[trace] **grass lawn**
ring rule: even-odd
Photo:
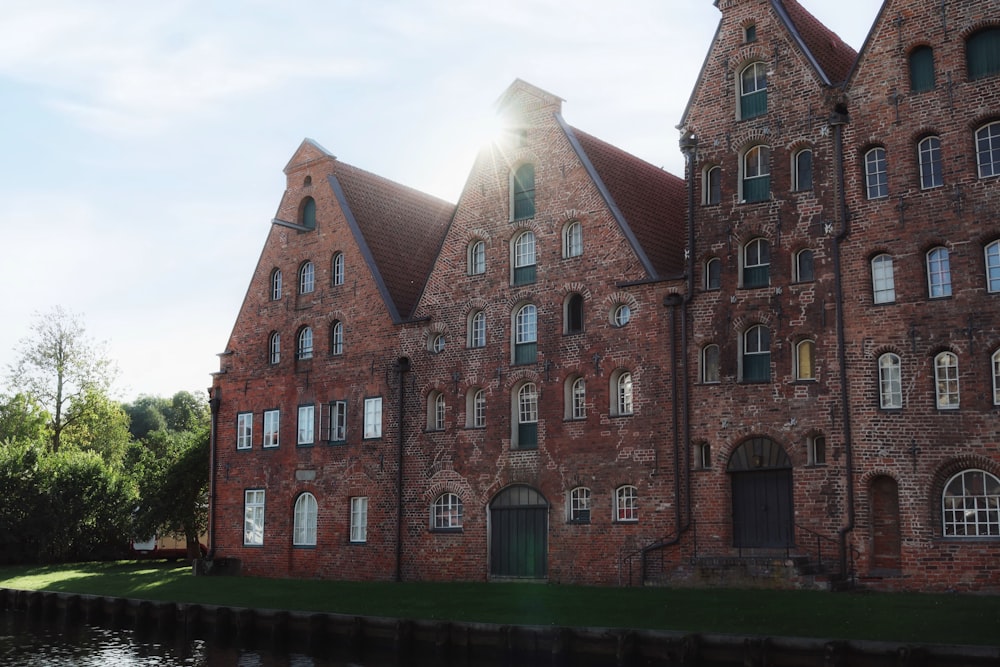
[[[645,628],[705,633],[881,640],[904,642],[993,645],[1000,643],[1000,597],[948,594],[832,593],[809,591],[590,587],[523,583],[364,583],[305,580],[279,580],[243,577],[194,577],[189,566],[152,562],[124,562],[0,568],[0,587],[258,608],[334,612],[359,615],[533,625]]]

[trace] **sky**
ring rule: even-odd
[[[224,349],[285,186],[284,167],[304,138],[311,138],[345,162],[453,202],[457,200],[499,96],[518,77],[564,99],[563,115],[569,124],[678,175],[684,175],[676,128],[720,19],[712,0],[365,0],[162,0],[156,3],[119,0],[2,0],[0,55],[0,283],[9,287],[0,319],[0,393],[12,391],[5,380],[34,317],[60,306],[81,316],[88,335],[120,369],[114,396],[128,402],[141,395],[170,396],[181,390],[204,393]],[[877,0],[801,0],[806,8],[858,50],[881,5]]]

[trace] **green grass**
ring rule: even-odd
[[[515,624],[590,627],[629,627],[707,633],[879,640],[905,642],[994,645],[1000,641],[1000,597],[947,594],[828,593],[812,591],[592,587],[507,583],[370,583],[266,579],[246,577],[194,577],[189,566],[131,561],[38,567],[0,567],[0,587],[257,608],[332,612],[361,615]]]

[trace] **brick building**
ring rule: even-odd
[[[506,131],[479,153],[457,204],[449,204],[347,165],[307,139],[286,166],[287,186],[213,385],[212,546],[214,556],[238,559],[245,574],[363,579],[472,580],[519,578],[599,584],[763,581],[768,585],[810,585],[816,573],[885,588],[999,590],[1000,563],[1000,221],[1000,20],[992,2],[886,1],[859,54],[792,0],[719,0],[720,24],[680,124],[685,179],[671,175],[565,123],[561,99],[519,80],[496,103]]]

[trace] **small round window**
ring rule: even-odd
[[[612,319],[615,327],[622,327],[629,323],[631,316],[631,309],[629,305],[625,304],[620,304],[614,310]]]
[[[436,354],[442,352],[445,348],[445,337],[440,334],[434,337],[431,344],[431,351]]]

